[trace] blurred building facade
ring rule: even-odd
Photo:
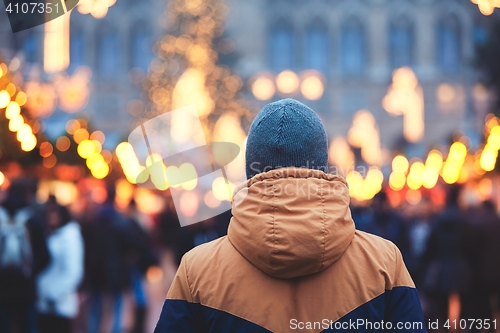
[[[399,147],[403,141],[403,118],[389,115],[382,107],[382,101],[392,80],[391,76],[394,69],[404,66],[410,66],[416,74],[423,89],[425,108],[425,133],[422,142],[425,147],[449,140],[455,130],[460,129],[468,133],[477,131],[484,120],[485,111],[484,102],[487,97],[481,86],[476,86],[477,78],[473,67],[475,42],[484,36],[479,24],[483,18],[479,13],[476,6],[468,1],[450,0],[257,0],[251,1],[231,0],[231,10],[228,22],[228,35],[236,41],[236,50],[239,58],[236,67],[244,78],[248,79],[265,69],[275,75],[288,68],[297,73],[310,69],[320,70],[326,80],[325,93],[318,101],[309,101],[299,94],[292,94],[320,112],[331,136],[338,135],[346,136],[351,125],[354,113],[361,108],[372,112],[379,126],[382,145],[391,150]],[[273,99],[289,96],[278,92]]]
[[[114,4],[103,18],[97,19],[89,14],[81,14],[76,8],[71,12],[70,27],[70,65],[67,71],[70,76],[80,66],[88,66],[92,71],[91,93],[88,105],[78,114],[90,119],[92,127],[104,131],[110,145],[116,144],[128,136],[133,117],[128,111],[128,104],[131,100],[140,98],[141,90],[137,82],[147,71],[148,66],[154,57],[153,50],[154,42],[162,35],[161,19],[165,9],[165,1],[149,0],[142,1],[120,0]],[[43,49],[44,25],[14,34],[11,32],[6,13],[3,10],[0,14],[0,51],[8,60],[18,56],[21,60],[21,69],[26,78],[41,80],[49,79],[43,72],[44,47]],[[74,116],[57,110],[47,121],[48,127],[52,124],[63,131],[65,122]],[[54,133],[55,138],[62,133]]]
[[[320,71],[325,79],[325,92],[319,100],[309,101],[298,93],[285,95],[278,92],[270,100],[291,96],[303,101],[321,114],[330,136],[345,135],[351,126],[354,113],[363,108],[373,113],[380,130],[381,142],[385,148],[396,149],[403,141],[403,117],[390,116],[383,108],[381,103],[390,84],[393,69],[409,65],[415,72],[423,89],[425,105],[425,134],[422,142],[425,147],[448,140],[456,129],[460,129],[468,133],[477,131],[484,118],[486,93],[477,84],[477,79],[472,64],[474,56],[474,42],[482,36],[477,24],[481,17],[475,4],[462,0],[227,0],[230,9],[225,35],[235,41],[236,47],[228,65],[235,68],[246,83],[264,70],[275,75],[286,69],[299,73],[310,68]],[[133,118],[127,107],[131,99],[140,98],[140,89],[133,83],[147,68],[154,56],[152,50],[154,42],[164,33],[162,26],[163,15],[167,1],[151,0],[143,1],[119,0],[101,20],[74,10],[71,16],[71,64],[67,72],[71,74],[79,65],[89,66],[93,71],[91,99],[85,109],[96,128],[102,130],[117,142],[127,136]],[[0,49],[11,58],[23,54],[23,70],[27,77],[36,67],[42,71],[43,55],[43,26],[12,35],[4,11],[0,15]],[[66,121],[67,115],[57,111],[51,118],[52,122]],[[248,90],[248,97],[253,98]]]

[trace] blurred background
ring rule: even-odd
[[[126,139],[132,130],[145,121],[174,109],[195,103],[208,141],[236,142],[244,152],[247,129],[262,105],[288,96],[302,101],[320,114],[329,135],[331,171],[345,176],[350,186],[353,216],[358,228],[390,239],[399,246],[420,293],[427,319],[457,320],[456,331],[480,331],[459,319],[490,319],[491,323],[500,315],[500,218],[500,168],[497,162],[500,140],[500,0],[152,0],[81,0],[72,12],[38,27],[13,34],[3,7],[0,16],[0,204],[0,231],[4,221],[17,221],[17,232],[30,234],[19,246],[18,265],[24,269],[12,273],[12,261],[0,261],[0,324],[12,327],[4,332],[152,332],[182,253],[225,234],[231,212],[184,228],[180,226],[167,181],[154,181],[150,159],[141,160]],[[206,196],[197,195],[197,182],[175,186],[186,192],[178,208],[185,215],[194,214],[201,203],[214,208],[231,199],[227,187],[237,186],[217,178]],[[142,187],[150,176],[156,188]],[[0,258],[7,251],[0,241]],[[68,281],[61,296],[61,281]],[[181,130],[187,126],[181,122],[176,125]]]

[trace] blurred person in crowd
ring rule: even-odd
[[[40,272],[49,264],[50,258],[43,230],[43,222],[40,215],[35,215],[33,184],[25,180],[15,180],[11,183],[7,196],[0,209],[0,333],[11,333],[15,331],[23,333],[37,333],[37,313],[35,305],[37,295],[36,290],[36,279]]]
[[[211,241],[227,234],[227,230],[231,215],[230,210],[219,215],[196,224],[181,227],[175,211],[175,207],[172,200],[168,200],[165,210],[159,216],[159,231],[162,244],[172,251],[174,262],[177,266],[180,264],[181,259],[184,254],[196,246]]]
[[[186,226],[181,228],[180,225],[177,231],[175,244],[174,247],[174,256],[175,264],[179,265],[183,255],[196,246],[209,242],[227,234],[227,229],[231,216],[230,210],[217,216],[195,224]]]
[[[469,224],[469,230],[468,235],[470,247],[469,253],[469,261],[472,273],[472,282],[470,287],[467,292],[462,295],[462,318],[469,319],[476,319],[480,318],[489,319],[494,319],[494,313],[499,310],[500,294],[500,263],[498,259],[500,256],[500,218],[497,214],[495,204],[491,201],[484,201],[478,208],[469,210],[467,216],[467,220]],[[494,328],[490,328],[489,332],[494,332]],[[479,332],[479,329],[473,330]]]
[[[145,333],[145,322],[147,311],[147,306],[148,302],[146,292],[144,285],[144,275],[151,266],[158,265],[159,261],[158,257],[153,248],[151,238],[145,227],[145,223],[140,221],[142,214],[138,211],[135,200],[133,198],[128,205],[127,215],[130,225],[131,231],[135,237],[134,245],[129,252],[128,257],[130,268],[130,273],[131,283],[134,300],[134,324],[131,333]]]
[[[404,259],[410,272],[418,288],[421,286],[422,278],[422,270],[421,268],[423,256],[426,250],[427,242],[430,235],[432,219],[433,219],[433,214],[432,203],[427,197],[423,197],[416,211],[412,217],[408,227],[409,232],[408,233],[409,239],[408,256]]]
[[[168,294],[155,333],[200,332],[276,332],[303,331],[309,325],[315,325],[314,331],[334,329],[333,322],[344,324],[361,319],[387,323],[406,322],[417,323],[407,332],[426,332],[417,292],[403,262],[400,251],[393,243],[376,236],[356,230],[349,209],[349,192],[345,178],[323,172],[328,169],[328,143],[324,126],[316,113],[306,106],[292,99],[286,99],[266,105],[252,123],[248,136],[246,152],[246,171],[248,180],[235,189],[228,235],[196,247],[184,255]]]
[[[83,241],[78,223],[73,221],[67,208],[49,201],[46,208],[48,236],[47,240],[49,252],[52,259],[49,265],[38,277],[38,288],[39,298],[37,303],[40,314],[39,322],[40,333],[67,333],[72,332],[72,319],[78,314],[79,302],[77,291],[83,276],[83,268],[84,254]]]
[[[367,232],[368,228],[369,229],[373,219],[372,218],[372,210],[368,207],[363,206],[359,205],[351,205],[351,213],[352,217],[355,222],[356,229],[358,230]]]
[[[470,230],[466,222],[463,210],[459,206],[460,186],[454,185],[448,187],[445,209],[437,215],[432,225],[425,252],[422,257],[423,265],[425,271],[422,286],[426,294],[426,298],[429,302],[429,316],[432,321],[438,319],[442,323],[448,319],[450,298],[457,295],[462,296],[470,288],[471,277],[471,269],[468,258],[470,251],[470,241],[468,237]]]
[[[89,298],[87,306],[88,318],[87,333],[100,333],[104,304],[110,304],[113,318],[111,333],[117,333],[122,331],[123,291],[131,289],[130,264],[129,260],[130,254],[137,245],[136,237],[127,218],[118,212],[114,206],[116,192],[114,187],[110,186],[107,191],[107,198],[97,214],[94,221],[87,222],[86,231],[84,237],[86,254],[85,267],[85,287],[89,293]],[[111,302],[104,301],[109,298]]]
[[[365,227],[364,231],[371,233],[391,241],[401,250],[404,259],[408,256],[409,246],[408,231],[403,219],[390,205],[389,201],[385,192],[379,192],[373,199],[371,206],[372,213],[371,216],[371,220]]]
[[[177,234],[181,229],[179,221],[175,210],[175,206],[171,196],[166,196],[165,207],[158,217],[158,237],[157,242],[168,249],[174,251],[177,243]]]

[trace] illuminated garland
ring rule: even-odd
[[[8,68],[5,63],[0,62],[0,110],[5,111],[4,115],[9,121],[8,127],[11,132],[16,133],[16,139],[20,142],[22,150],[28,152],[33,150],[37,145],[37,139],[31,126],[25,122],[25,119],[21,113],[21,107],[24,106],[27,101],[27,95],[18,87],[12,82]]]

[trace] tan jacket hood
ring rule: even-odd
[[[233,216],[228,229],[228,238],[241,255],[262,271],[276,278],[288,279],[320,272],[330,266],[341,257],[353,239],[355,230],[349,207],[349,193],[346,181],[341,177],[316,170],[297,168],[282,168],[257,175],[235,188],[232,209]]]

